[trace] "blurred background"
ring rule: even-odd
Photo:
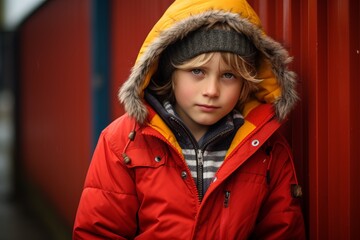
[[[100,131],[115,118],[121,115],[123,111],[117,100],[117,92],[121,84],[126,78],[135,60],[140,46],[148,31],[172,1],[159,1],[153,4],[149,1],[136,1],[128,3],[124,1],[90,0],[0,0],[0,132],[0,240],[15,239],[71,239],[72,227],[86,172]]]
[[[71,239],[72,227],[86,172],[100,131],[114,119],[124,113],[117,99],[117,92],[120,86],[127,78],[144,38],[154,24],[173,0],[134,0],[130,1],[114,0],[0,0],[0,240],[30,239]],[[282,130],[292,146],[297,174],[304,191],[303,208],[309,239],[360,239],[360,173],[360,126],[360,105],[358,100],[360,67],[360,5],[358,0],[248,0],[260,17],[267,34],[283,43],[294,58],[291,67],[298,75],[301,100]]]

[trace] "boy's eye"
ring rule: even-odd
[[[231,73],[225,73],[223,74],[224,78],[230,79],[231,78],[235,78],[235,75]]]
[[[203,73],[204,72],[200,69],[192,69],[191,72],[195,75],[199,75]]]

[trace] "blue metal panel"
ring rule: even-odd
[[[92,139],[93,147],[95,147],[98,138],[102,130],[110,121],[110,102],[109,98],[110,94],[110,65],[109,61],[110,57],[109,50],[110,52],[110,26],[109,1],[99,0],[92,0],[92,42],[92,80],[91,88],[92,94]]]

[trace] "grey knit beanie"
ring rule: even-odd
[[[158,71],[159,77],[158,81],[162,82],[164,81],[168,81],[172,73],[175,69],[173,65],[181,64],[201,54],[211,52],[230,52],[244,57],[253,55],[256,51],[255,47],[249,39],[244,35],[233,30],[211,29],[200,29],[190,33],[184,38],[167,47],[160,57]]]

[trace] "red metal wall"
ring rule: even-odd
[[[52,203],[61,217],[71,225],[74,217],[90,158],[91,151],[90,86],[90,31],[89,27],[90,11],[89,1],[55,0],[47,3],[25,22],[19,31],[20,47],[20,110],[19,115],[20,127],[19,131],[21,144],[20,149],[21,162],[26,181],[40,190],[42,195]]]
[[[299,76],[300,83],[299,88],[302,100],[292,116],[290,130],[297,168],[301,180],[305,188],[304,206],[310,239],[360,239],[360,210],[359,205],[360,195],[359,191],[360,179],[359,175],[360,169],[359,132],[360,108],[356,97],[360,88],[358,78],[360,69],[359,58],[360,41],[359,37],[360,9],[358,0],[330,0],[326,1],[316,0],[293,1],[289,0],[255,0],[250,2],[259,13],[265,28],[275,38],[285,43],[295,58],[293,66]]]
[[[112,82],[111,87],[112,117],[115,118],[121,115],[124,111],[117,98],[119,87],[128,77],[131,67],[134,65],[137,55],[144,40],[150,30],[173,0],[164,0],[150,1],[146,0],[124,1],[119,1],[115,0],[111,2],[111,20],[112,24],[111,29],[111,40],[112,44],[111,49],[112,54],[111,61],[111,68]]]

